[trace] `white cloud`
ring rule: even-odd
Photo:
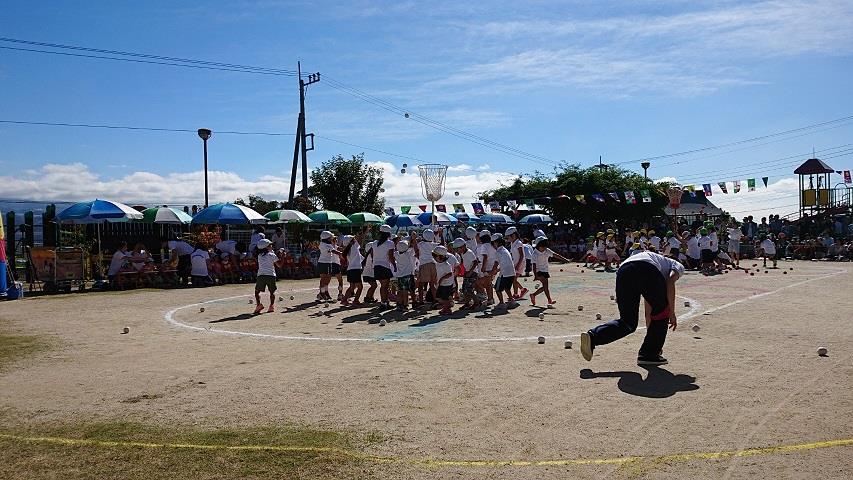
[[[37,169],[31,169],[14,176],[0,176],[0,184],[4,184],[3,197],[9,199],[70,202],[102,198],[133,204],[170,204],[181,205],[204,204],[204,171],[160,174],[142,171],[133,172],[123,176],[109,178],[94,172],[84,163],[47,164]],[[267,175],[254,179],[247,179],[234,172],[209,171],[210,203],[234,200],[254,193],[268,199],[285,200],[289,191],[289,179]],[[474,172],[468,169],[466,174],[447,176],[444,198],[440,201],[445,204],[464,203],[471,209],[470,202],[475,201],[477,193],[513,180],[518,175],[502,172]],[[421,194],[421,180],[416,170],[401,174],[394,164],[387,162],[370,162],[383,169],[386,204],[397,209],[401,205],[417,205],[426,203]]]

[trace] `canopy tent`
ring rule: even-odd
[[[265,224],[269,220],[251,208],[241,205],[237,205],[229,203],[219,203],[203,209],[196,214],[192,220],[192,224],[220,224],[224,225],[247,224]]]

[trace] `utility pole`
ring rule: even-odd
[[[307,82],[303,81],[301,74],[301,62],[298,62],[298,76],[300,96],[300,110],[298,118],[292,168],[290,189],[289,193],[288,202],[292,206],[295,194],[296,174],[299,163],[300,154],[301,154],[302,182],[302,189],[301,193],[303,197],[308,197],[308,191],[307,152],[314,149],[314,133],[306,134],[305,129],[305,87],[309,85],[320,81],[320,72],[309,74]],[[307,141],[310,137],[310,147]]]

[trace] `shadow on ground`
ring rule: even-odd
[[[616,372],[594,372],[590,369],[584,369],[580,371],[580,379],[607,378],[619,378],[617,386],[622,392],[632,395],[650,398],[668,398],[679,392],[698,390],[699,386],[695,384],[696,378],[685,374],[674,374],[660,367],[644,367],[648,374],[645,379],[639,372],[620,371]]]

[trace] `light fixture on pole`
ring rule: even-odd
[[[644,175],[645,179],[648,179],[647,171],[650,166],[650,162],[643,162],[642,161],[641,166],[644,170]]]
[[[208,139],[212,136],[212,131],[209,129],[198,129],[197,133],[199,137],[203,140],[204,162],[204,176],[205,202],[204,204],[205,208],[209,206],[208,189],[208,162],[207,143]]]

